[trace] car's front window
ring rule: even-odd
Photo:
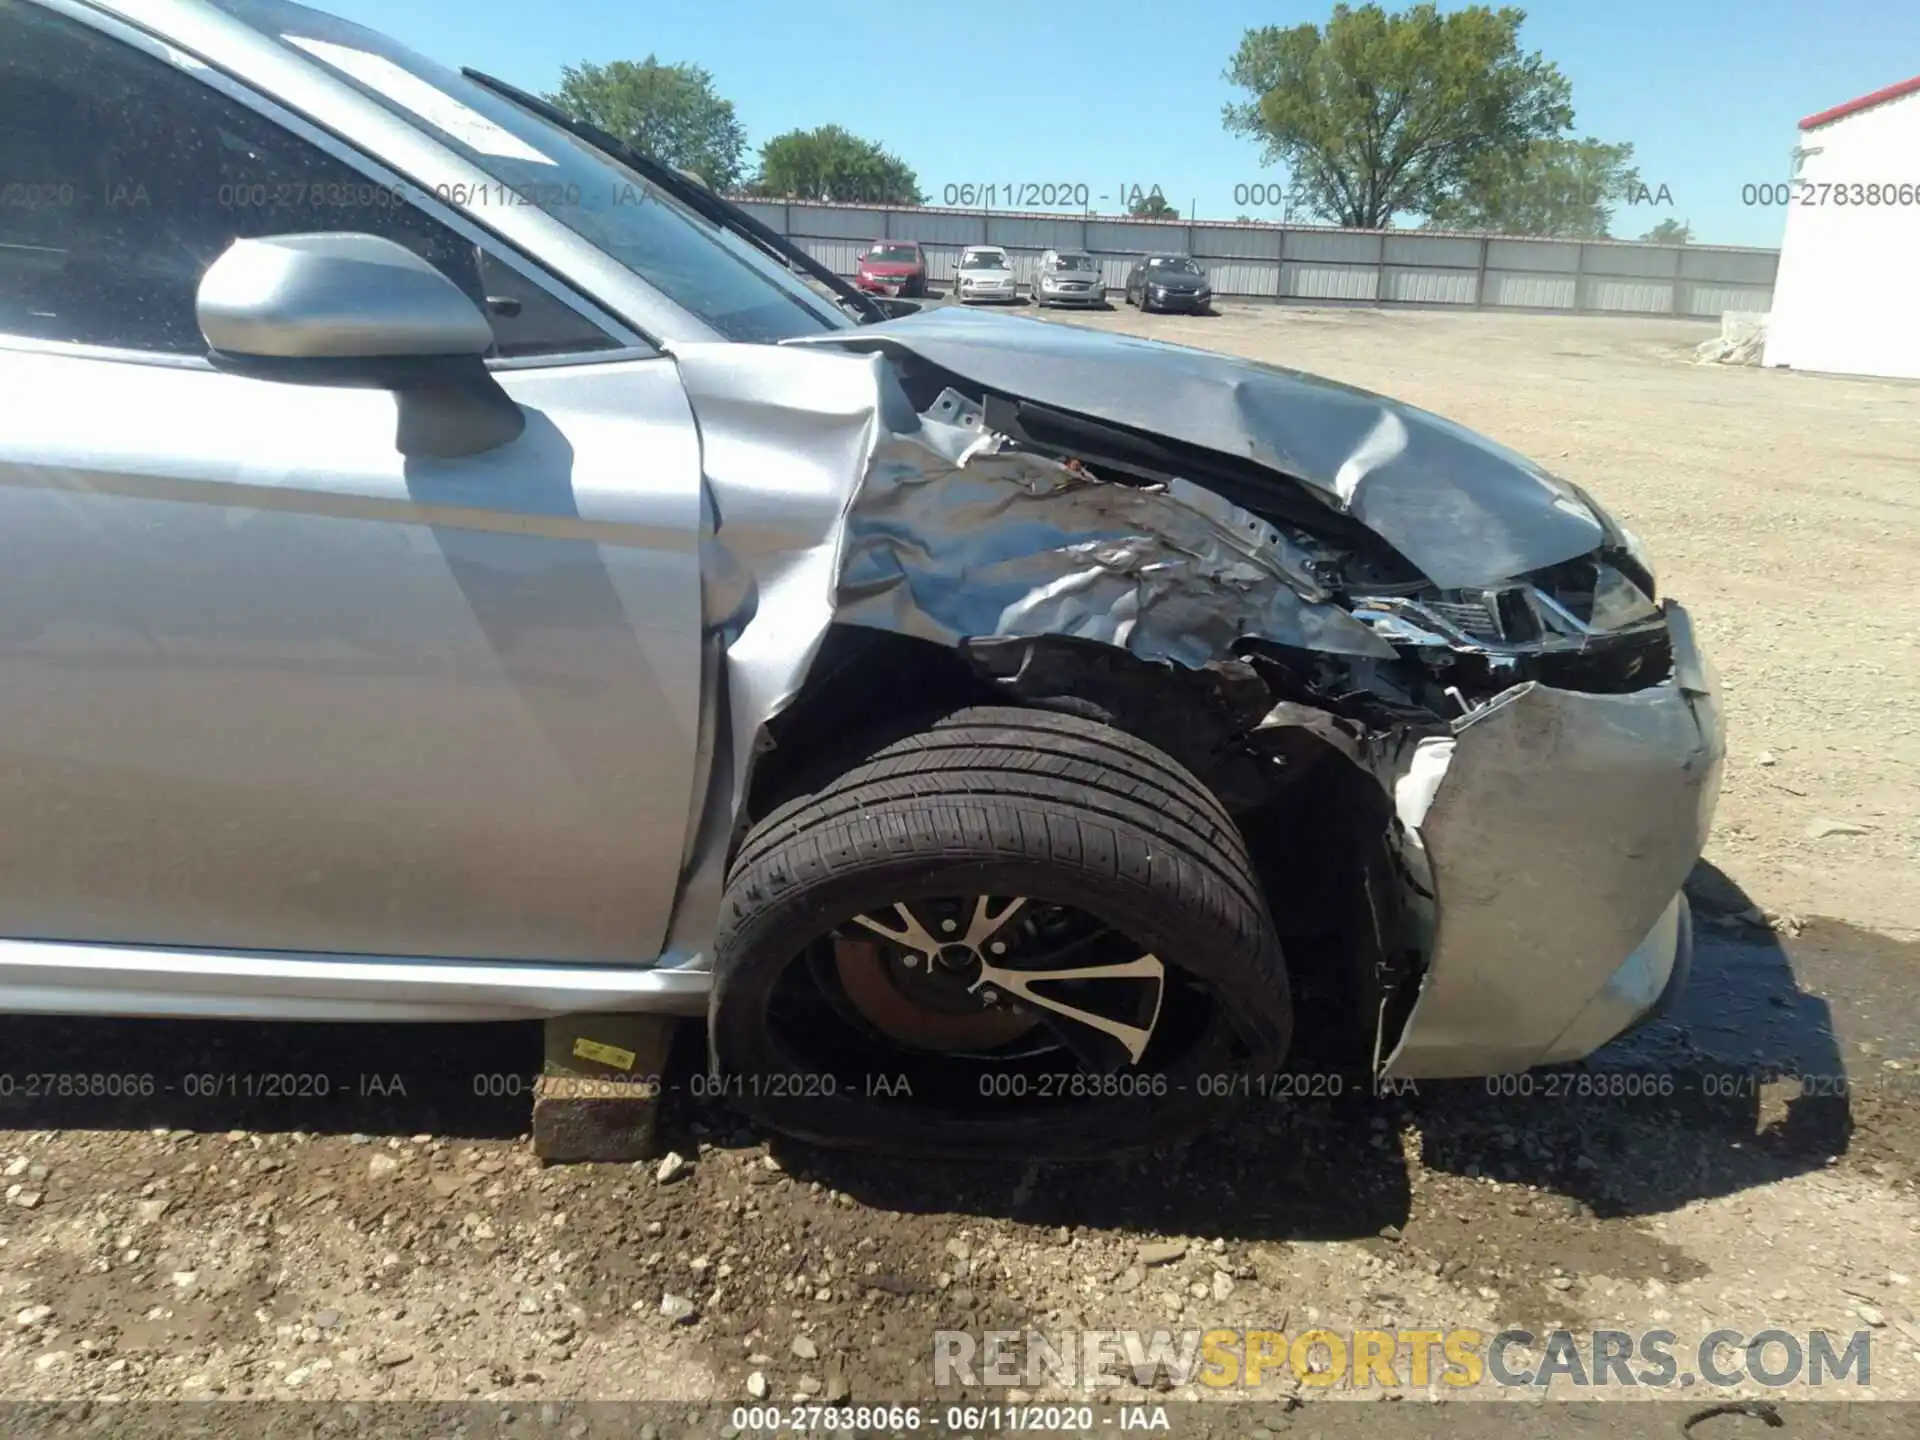
[[[536,206],[615,259],[721,335],[736,341],[771,342],[843,328],[852,323],[825,300],[746,241],[699,216],[609,156],[458,73],[419,56],[374,31],[284,0],[213,0],[226,13],[324,64],[392,112],[426,132],[497,180],[504,200]]]
[[[1158,257],[1149,262],[1151,268],[1189,274],[1198,273],[1197,266],[1189,259],[1182,257]]]
[[[1094,268],[1090,257],[1082,255],[1065,255],[1057,258],[1054,268],[1062,270],[1086,271]]]
[[[917,252],[910,246],[880,246],[872,249],[868,256],[868,260],[884,263],[915,263],[919,258]]]
[[[979,252],[968,252],[962,259],[961,268],[972,269],[989,269],[1002,268],[1005,260],[1004,252],[981,251]]]

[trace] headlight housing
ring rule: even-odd
[[[1589,623],[1594,630],[1608,632],[1623,629],[1651,619],[1659,614],[1659,608],[1634,580],[1612,565],[1602,562],[1597,564]]]
[[[1650,553],[1642,538],[1631,529],[1615,521],[1627,557],[1649,582],[1657,582],[1657,572]]]
[[[1556,490],[1561,507],[1584,515],[1602,528],[1614,553],[1620,557],[1625,577],[1651,601],[1658,599],[1657,576],[1651,555],[1643,540],[1579,485],[1542,473],[1542,477]]]
[[[1490,588],[1355,597],[1355,615],[1396,643],[1470,648],[1493,654],[1580,652],[1606,637],[1663,629],[1663,611],[1633,576],[1594,554]]]

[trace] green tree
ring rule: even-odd
[[[1630,144],[1607,144],[1596,140],[1546,139],[1532,141],[1519,155],[1495,154],[1483,156],[1472,168],[1458,191],[1440,198],[1429,213],[1430,223],[1437,227],[1534,236],[1594,239],[1607,238],[1614,205],[1626,199],[1640,183]]]
[[[1338,3],[1325,26],[1262,27],[1245,32],[1225,76],[1252,99],[1223,109],[1226,129],[1261,141],[1265,161],[1289,167],[1304,210],[1346,226],[1382,228],[1401,212],[1425,215],[1460,190],[1489,156],[1518,156],[1533,141],[1557,136],[1573,123],[1569,83],[1553,63],[1518,48],[1524,10],[1476,5],[1443,15],[1434,3],[1421,3],[1394,15],[1371,3],[1357,7]]]
[[[811,130],[792,130],[769,141],[761,148],[759,172],[753,186],[755,193],[777,197],[872,204],[916,205],[924,203],[915,171],[877,143],[860,138],[837,125],[824,125]]]
[[[1167,220],[1178,220],[1181,214],[1157,190],[1135,197],[1128,205],[1128,215],[1137,218]]]
[[[1641,237],[1643,241],[1660,244],[1677,245],[1686,245],[1692,243],[1692,236],[1690,224],[1669,218],[1662,221]]]
[[[596,125],[642,153],[667,164],[696,172],[716,190],[730,190],[739,184],[745,164],[745,134],[730,102],[717,95],[710,72],[691,64],[662,64],[651,54],[642,62],[623,61],[563,67],[561,87],[546,98],[574,118]]]

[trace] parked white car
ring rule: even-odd
[[[1011,302],[1018,298],[1017,284],[1010,259],[1005,249],[997,246],[970,246],[963,251],[956,267],[953,296],[963,304],[983,300]]]

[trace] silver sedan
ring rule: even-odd
[[[1031,295],[1037,307],[1055,306],[1105,307],[1107,290],[1100,262],[1086,251],[1049,251],[1042,255],[1036,269]]]
[[[1295,1022],[1351,1037],[1373,1077],[1501,1074],[1587,1054],[1656,1011],[1685,980],[1690,929],[1681,884],[1702,848],[1724,751],[1717,681],[1639,542],[1593,497],[1494,443],[1391,398],[1202,350],[946,307],[898,316],[726,200],[495,79],[431,62],[370,30],[279,0],[16,0],[0,7],[1,191],[61,172],[123,178],[85,203],[0,208],[0,804],[0,1011],[347,1021],[662,1012],[706,1025],[716,1088],[769,1125],[828,1142],[967,1156],[1104,1155],[1218,1122],[1288,1060]],[[1012,287],[1003,252],[965,269],[997,297]],[[591,1041],[583,1064],[633,1054]]]

